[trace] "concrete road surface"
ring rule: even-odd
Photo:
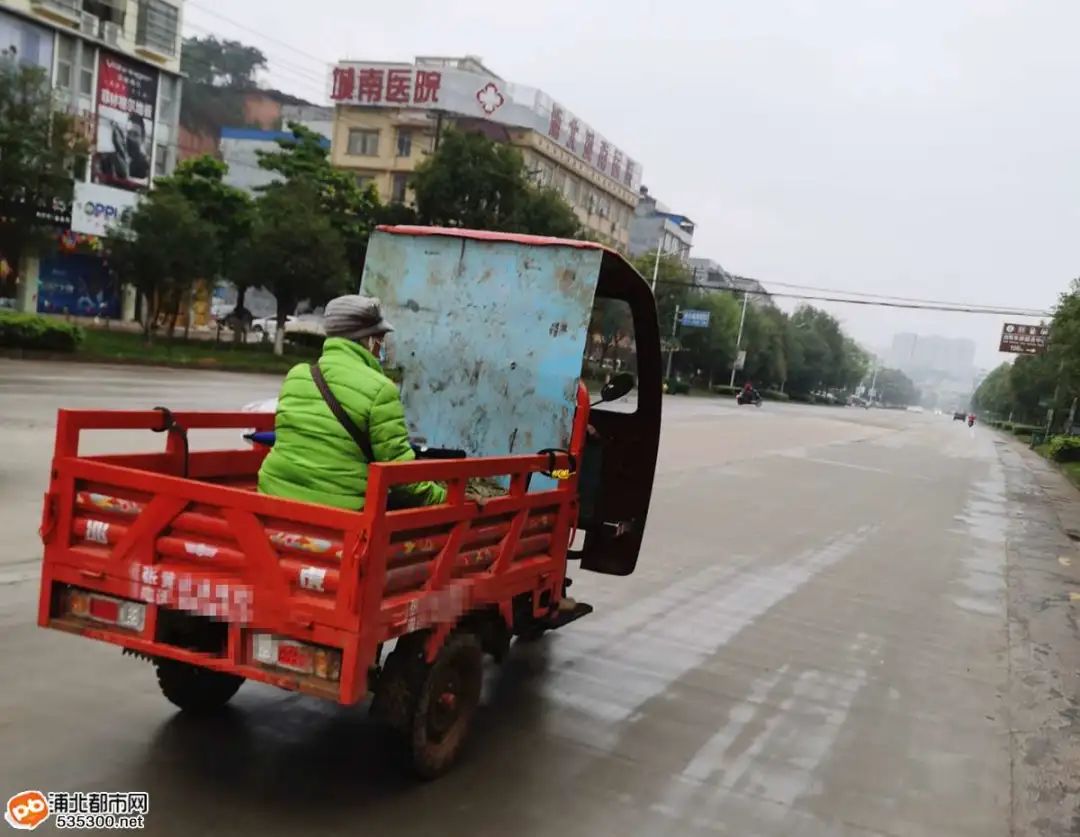
[[[491,672],[475,736],[459,769],[438,782],[419,785],[385,762],[382,738],[365,713],[247,683],[224,715],[206,721],[180,717],[158,693],[150,667],[108,646],[34,627],[38,518],[57,406],[227,407],[274,394],[275,379],[221,374],[0,361],[0,666],[0,797],[31,787],[47,791],[144,790],[151,794],[147,833],[185,835],[620,835],[1053,835],[1080,834],[1080,635],[1080,556],[1064,530],[1080,526],[1078,495],[1051,469],[993,431],[926,414],[774,405],[737,409],[727,402],[669,398],[652,512],[639,572],[626,580],[575,572],[574,596],[597,605],[595,614],[533,644],[516,645],[503,669]],[[127,449],[161,442],[121,436],[110,443]]]

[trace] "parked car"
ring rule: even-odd
[[[967,419],[967,413],[963,411],[954,411],[953,416],[953,420],[966,421]]]

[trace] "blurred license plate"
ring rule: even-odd
[[[278,648],[277,662],[278,666],[299,672],[310,674],[314,671],[313,650],[301,644],[285,641],[279,641]]]

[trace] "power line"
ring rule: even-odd
[[[196,8],[234,26],[285,48],[309,60],[317,63],[323,67],[329,66],[330,62],[326,62],[321,58],[312,55],[292,45],[261,32],[225,16],[198,3],[189,1],[187,5],[192,8]]]
[[[1053,316],[1052,312],[1008,307],[979,307],[961,304],[926,302],[921,303],[870,299],[854,299],[838,297],[784,292],[775,293],[764,290],[757,290],[733,288],[719,288],[687,282],[660,279],[657,284],[682,287],[708,292],[728,292],[807,301],[817,301],[892,308],[978,314],[1015,316],[1037,318],[1047,318]]]
[[[976,303],[960,302],[908,297],[891,294],[883,294],[806,285],[769,280],[770,287],[775,286],[800,290],[814,291],[824,293],[836,293],[864,298],[907,302],[937,304],[961,307],[967,306],[977,308],[988,307]]]
[[[265,50],[264,53],[269,60],[267,69],[274,68],[274,72],[286,75],[292,74],[293,78],[302,78],[306,81],[316,84],[321,88],[325,88],[326,76],[317,73],[309,68],[286,61],[270,50]],[[211,29],[189,21],[185,21],[185,27],[216,37],[218,33]],[[187,62],[195,63],[207,69],[215,69],[208,61],[199,61],[188,54]],[[281,70],[282,66],[286,70]]]

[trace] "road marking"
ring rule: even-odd
[[[790,453],[780,453],[781,456],[811,463],[835,466],[864,472],[884,474],[895,477],[896,472],[890,469],[861,465],[822,458]],[[903,478],[925,481],[933,481],[929,477],[913,474],[904,474]]]
[[[1072,564],[1071,558],[1064,556],[1058,556],[1058,562],[1064,567],[1070,567]]]

